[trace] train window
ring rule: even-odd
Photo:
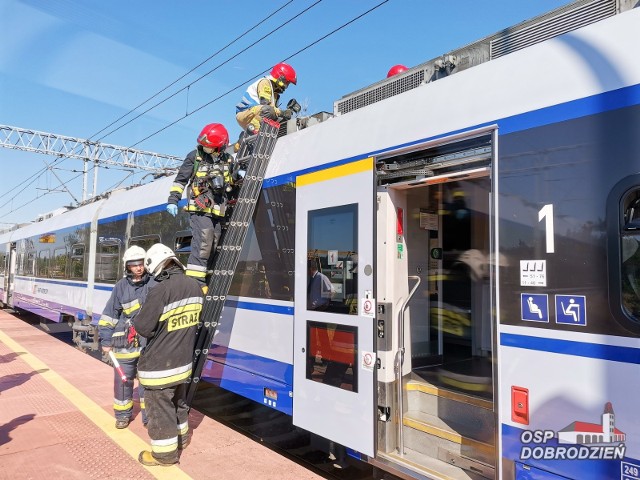
[[[70,266],[70,279],[84,279],[85,253],[85,246],[82,244],[76,244],[71,247]]]
[[[295,186],[290,183],[262,189],[253,219],[249,226],[229,293],[233,295],[267,299],[272,299],[292,302],[294,290],[295,242],[295,209],[296,205]]]
[[[36,267],[36,276],[43,278],[49,278],[49,269],[50,249],[45,250],[40,250],[38,253],[38,257]]]
[[[96,258],[96,281],[111,283],[115,283],[117,279],[122,275],[119,274],[120,252],[120,239],[106,239],[102,238],[99,240],[98,251]]]
[[[53,252],[53,257],[50,263],[50,274],[51,278],[66,278],[67,274],[68,255],[67,254],[66,248],[56,248]]]
[[[308,270],[307,309],[312,310],[321,310],[337,313],[357,315],[357,246],[358,242],[357,233],[357,204],[332,207],[308,212]]]
[[[357,392],[357,367],[356,357],[358,349],[357,340],[357,327],[318,322],[307,322],[307,351],[306,378],[315,381],[350,391]]]
[[[34,275],[35,263],[35,251],[30,251],[26,252],[23,267],[23,275],[32,276]]]
[[[137,236],[130,239],[129,243],[129,247],[134,246],[138,246],[142,248],[146,251],[152,246],[157,243],[161,243],[160,235],[155,234],[153,235],[147,235]]]
[[[623,201],[623,215],[621,237],[621,284],[622,306],[625,314],[636,322],[640,322],[640,187],[627,194]]]
[[[5,264],[7,259],[7,258],[6,254],[2,253],[0,253],[0,274],[4,275],[5,272],[7,268]]]
[[[184,231],[178,231],[175,236],[174,251],[179,260],[182,264],[186,266],[188,262],[188,258],[191,251],[191,247],[192,235],[190,230],[186,230]]]

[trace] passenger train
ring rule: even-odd
[[[640,60],[640,11],[632,0],[580,0],[336,100],[333,114],[315,115],[316,124],[301,129],[301,119],[287,121],[277,142],[202,377],[206,381],[290,416],[294,425],[345,448],[349,456],[406,479],[640,479]],[[145,185],[114,192],[76,209],[0,234],[0,301],[13,308],[31,311],[53,322],[74,322],[81,347],[92,346],[92,329],[123,269],[120,257],[127,247],[162,242],[187,256],[191,236],[186,212],[174,218],[164,212],[172,176]],[[310,263],[332,283],[321,308],[312,309],[308,297]]]

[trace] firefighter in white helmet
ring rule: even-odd
[[[146,254],[145,250],[138,246],[133,246],[126,250],[123,256],[123,262],[125,276],[115,284],[110,297],[101,315],[98,326],[103,355],[107,355],[112,351],[126,376],[125,382],[114,368],[114,401],[113,405],[116,421],[115,427],[119,429],[126,428],[131,421],[133,410],[133,394],[134,380],[136,376],[138,360],[145,341],[136,332],[132,322],[145,300],[150,288],[156,283],[145,270],[144,261]],[[139,398],[143,422],[146,426],[146,416],[144,398],[144,388],[139,384]]]
[[[188,421],[188,406],[186,402],[187,380],[191,377],[196,333],[203,301],[201,289],[197,281],[184,274],[184,268],[171,249],[163,244],[156,244],[149,248],[145,261],[146,270],[159,282],[151,291],[144,306],[135,320],[136,330],[147,339],[148,343],[140,358],[138,373],[140,383],[145,387],[146,403],[148,419],[148,431],[151,441],[151,450],[140,451],[139,462],[147,466],[178,464],[180,450],[186,448],[190,441]]]

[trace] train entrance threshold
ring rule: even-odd
[[[228,480],[249,478],[314,480],[324,478],[301,465],[234,430],[194,410],[190,414],[189,422],[193,433],[192,444],[182,453],[179,466],[167,467],[146,467],[138,463],[137,456],[141,450],[150,448],[148,436],[142,422],[137,401],[134,410],[134,418],[127,429],[117,431],[112,410],[113,392],[113,375],[111,367],[15,317],[7,311],[0,312],[0,479],[62,478],[67,479],[190,479],[223,478]]]

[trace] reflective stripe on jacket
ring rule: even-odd
[[[123,278],[116,283],[98,322],[98,330],[102,346],[109,347],[115,342],[122,345],[127,342],[125,338],[127,327],[139,311],[147,296],[149,291],[157,282],[146,273],[140,282],[134,282],[128,277]],[[144,343],[134,346],[113,348],[114,353],[117,358],[131,358],[139,356]]]
[[[245,92],[245,93],[241,100],[236,106],[236,113],[244,111],[252,107],[263,104],[267,104],[275,107],[279,96],[274,92],[271,80],[267,77],[263,77],[250,85]]]
[[[216,157],[206,154],[199,148],[188,154],[178,172],[169,193],[168,203],[177,205],[182,197],[185,188],[187,188],[187,211],[202,213],[218,216],[224,216],[225,214],[227,200],[225,194],[224,187],[215,190],[210,182],[206,182],[212,170],[218,169],[223,173],[224,185],[232,184],[231,175],[232,165],[231,158],[226,154]],[[202,201],[198,201],[199,192],[194,187],[194,183],[198,183],[204,180],[207,184],[205,195],[208,199],[208,205],[204,205]]]
[[[146,388],[154,389],[170,387],[184,382],[191,376],[196,332],[202,306],[202,291],[197,281],[185,275],[181,268],[173,267],[156,277],[159,283],[150,293],[146,302],[135,319],[134,324],[137,331],[148,339],[147,345],[140,358],[138,365],[138,375],[140,383]]]

